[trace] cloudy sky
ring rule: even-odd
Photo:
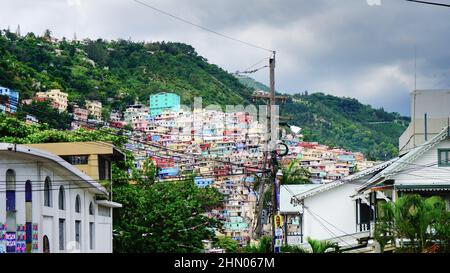
[[[277,51],[277,90],[289,93],[301,92],[305,90],[312,92],[320,91],[336,95],[356,98],[364,103],[409,115],[409,94],[414,87],[414,48],[417,48],[417,89],[450,88],[450,8],[423,5],[401,0],[186,0],[139,0],[193,22],[233,37]],[[78,38],[130,39],[138,41],[178,41],[193,45],[201,55],[230,72],[245,69],[268,56],[268,52],[243,45],[223,38],[175,20],[131,0],[2,0],[3,4],[0,10],[0,29],[9,27],[14,31],[19,23],[23,33],[32,31],[41,34],[47,29],[52,30],[54,36],[72,38],[75,32]],[[268,83],[268,70],[262,70],[252,76],[263,83]],[[450,0],[434,0],[449,4]]]

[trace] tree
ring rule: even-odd
[[[393,227],[394,219],[393,204],[390,202],[386,203],[380,203],[378,212],[379,212],[378,218],[375,224],[374,238],[380,245],[380,249],[381,253],[383,253],[386,245],[390,242],[395,243],[394,229]]]
[[[312,253],[324,253],[328,251],[326,250],[332,249],[330,248],[337,249],[338,248],[337,244],[329,241],[324,240],[324,241],[319,240],[315,240],[311,238],[308,238],[307,240],[311,247],[312,251]]]
[[[287,245],[283,245],[281,248],[281,253],[308,253],[310,252],[306,249],[299,246]]]
[[[436,196],[427,198],[424,198],[416,194],[412,194],[403,196],[397,199],[395,203],[391,203],[379,206],[379,210],[381,214],[377,222],[375,233],[376,234],[381,246],[390,241],[409,239],[409,246],[404,249],[410,249],[415,252],[422,252],[437,244],[441,247],[441,251],[449,251],[449,237],[450,231],[448,222],[449,218],[449,213],[446,209],[445,203],[441,198]]]
[[[43,36],[46,40],[50,41],[51,39],[52,32],[48,29],[46,29]]]
[[[239,249],[239,243],[231,238],[226,236],[221,236],[217,238],[217,242],[215,244],[216,247],[223,249],[227,252],[225,253],[237,253]]]
[[[257,243],[253,244],[249,244],[243,248],[242,252],[247,253],[272,253],[273,251],[272,244],[272,240],[271,238],[267,236],[264,236],[260,238],[260,239]]]
[[[17,114],[19,118],[24,119],[27,114],[35,116],[40,122],[48,124],[49,127],[55,129],[69,129],[71,124],[72,119],[70,115],[66,112],[59,112],[59,110],[52,107],[50,101],[46,100],[47,101],[34,101],[29,105],[23,105],[19,106]]]
[[[309,179],[310,175],[311,175],[309,171],[308,170],[304,168],[299,166],[299,159],[295,159],[290,162],[290,163],[287,168],[283,168],[283,175],[281,183],[282,185],[299,184],[309,184],[311,183]]]
[[[114,249],[118,252],[158,252],[180,253],[203,252],[202,240],[213,240],[215,236],[214,229],[221,229],[221,222],[203,214],[212,207],[219,205],[223,197],[215,188],[198,188],[192,179],[184,181],[156,183],[151,186],[120,184],[114,188],[114,200],[123,204],[123,208],[114,211],[115,217],[114,229],[116,233],[114,240]]]

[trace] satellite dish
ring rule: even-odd
[[[293,133],[298,134],[302,129],[302,128],[295,126],[291,126],[290,128]]]

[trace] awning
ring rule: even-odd
[[[440,185],[434,184],[432,185],[396,185],[395,188],[400,191],[450,191],[450,185]]]
[[[114,202],[107,200],[96,200],[95,203],[99,205],[106,206],[104,207],[117,208],[122,208],[122,204],[115,202]]]

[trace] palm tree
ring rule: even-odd
[[[444,251],[448,250],[450,230],[448,222],[449,214],[446,210],[445,203],[442,199],[436,196],[425,199],[419,195],[406,195],[397,199],[395,203],[384,204],[379,207],[380,216],[377,222],[375,233],[376,238],[382,246],[389,241],[394,242],[395,239],[409,239],[411,245],[416,252],[421,252],[437,242],[441,245]]]
[[[328,249],[332,248],[337,249],[337,247],[338,247],[336,243],[333,243],[329,241],[323,240],[324,241],[319,240],[315,240],[310,238],[308,238],[308,243],[310,244],[312,251],[312,253],[325,253]]]
[[[282,185],[299,184],[311,184],[309,178],[311,174],[308,170],[300,166],[299,165],[299,159],[295,159],[290,162],[290,163],[287,168],[283,168],[283,175],[281,183]]]

